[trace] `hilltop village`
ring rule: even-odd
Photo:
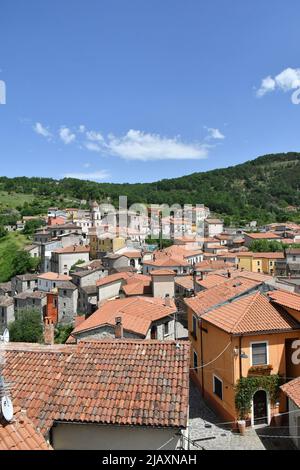
[[[0,324],[2,363],[0,367],[0,392],[11,400],[14,415],[0,420],[0,448],[59,449],[193,449],[225,447],[227,443],[236,448],[262,448],[264,441],[300,447],[300,311],[300,226],[295,223],[275,223],[260,227],[254,222],[245,227],[228,227],[204,205],[191,209],[188,217],[155,212],[148,215],[129,210],[109,213],[94,200],[89,210],[51,207],[43,217],[27,216],[16,225],[4,227],[6,231],[22,231],[31,220],[43,220],[43,224],[35,230],[24,249],[35,262],[35,269],[14,275],[9,282],[0,283]],[[39,340],[23,337],[36,317],[43,333]],[[258,425],[265,430],[262,438],[252,432]],[[21,337],[15,334],[21,321]],[[287,438],[275,441],[281,432]],[[206,424],[212,412],[211,426]]]

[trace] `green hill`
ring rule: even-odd
[[[34,196],[33,203],[26,202],[27,212],[33,207],[38,210],[36,206],[38,200],[56,202],[58,206],[63,207],[66,198],[73,199],[75,206],[80,204],[80,200],[101,199],[109,196],[113,203],[117,203],[119,195],[127,195],[129,204],[137,202],[149,203],[184,204],[205,204],[214,212],[226,218],[226,222],[240,223],[256,220],[262,223],[274,221],[300,220],[300,153],[290,152],[291,153],[267,155],[245,163],[227,168],[198,173],[172,179],[166,179],[152,183],[122,184],[100,183],[70,179],[55,180],[47,178],[28,178],[24,177],[12,178],[0,177],[0,191],[26,194]]]

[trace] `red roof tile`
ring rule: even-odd
[[[7,381],[13,383],[11,393],[15,402],[25,410],[35,425],[40,427],[43,435],[47,434],[55,420],[75,422],[84,422],[117,425],[133,425],[167,427],[186,427],[188,416],[189,384],[189,365],[190,347],[187,341],[123,340],[106,340],[90,342],[83,341],[76,345],[51,346],[10,343],[6,346],[4,376]]]
[[[300,377],[297,378],[281,386],[282,391],[296,404],[296,406],[300,408]]]
[[[248,279],[242,278],[238,278],[230,279],[220,285],[211,288],[199,293],[194,297],[185,299],[185,303],[198,315],[201,316],[209,309],[213,307],[221,304],[233,298],[249,291],[256,288],[261,283]]]
[[[275,290],[277,291],[272,291],[268,292],[268,296],[271,298],[272,302],[273,302],[284,307],[290,308],[294,310],[300,311],[300,295],[295,293],[285,292],[287,291]]]
[[[128,297],[130,298],[118,299],[108,301],[82,323],[75,328],[72,333],[73,336],[84,331],[89,331],[100,327],[106,325],[114,326],[116,317],[122,317],[123,328],[128,331],[136,333],[145,337],[152,323],[152,322],[171,315],[176,311],[176,307],[173,301],[170,299],[170,306],[165,306],[165,300],[163,299],[148,297]]]
[[[14,409],[14,418],[12,422],[6,422],[3,418],[0,420],[0,451],[5,450],[52,450],[51,446],[47,444],[43,436],[35,427],[32,422],[20,408]]]
[[[231,334],[243,334],[286,331],[296,329],[300,329],[300,324],[283,310],[276,309],[269,301],[266,297],[259,292],[246,296],[209,311],[202,316],[202,319]]]

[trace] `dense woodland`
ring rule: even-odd
[[[11,193],[22,193],[33,196],[33,200],[25,203],[16,209],[23,215],[41,214],[50,203],[64,207],[68,198],[73,206],[80,206],[82,200],[88,201],[92,199],[100,201],[109,197],[112,203],[117,204],[119,195],[127,195],[129,204],[140,202],[144,203],[187,204],[204,204],[217,214],[225,218],[225,223],[240,224],[256,219],[259,223],[265,223],[277,221],[282,222],[289,220],[300,220],[300,153],[267,155],[245,163],[224,169],[219,169],[201,173],[196,173],[178,178],[166,179],[152,183],[123,184],[99,183],[68,178],[59,180],[47,178],[32,178],[20,177],[14,178],[0,177],[0,191]]]

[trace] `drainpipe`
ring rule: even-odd
[[[203,352],[203,337],[202,324],[202,320],[200,320],[200,336],[201,342],[200,346],[201,350],[201,365],[202,367],[204,363]],[[201,386],[202,392],[202,396],[204,399],[204,369],[205,368],[201,367],[201,374],[202,388]]]
[[[241,379],[242,377],[242,360],[241,356],[242,346],[242,336],[239,336],[239,374]]]

